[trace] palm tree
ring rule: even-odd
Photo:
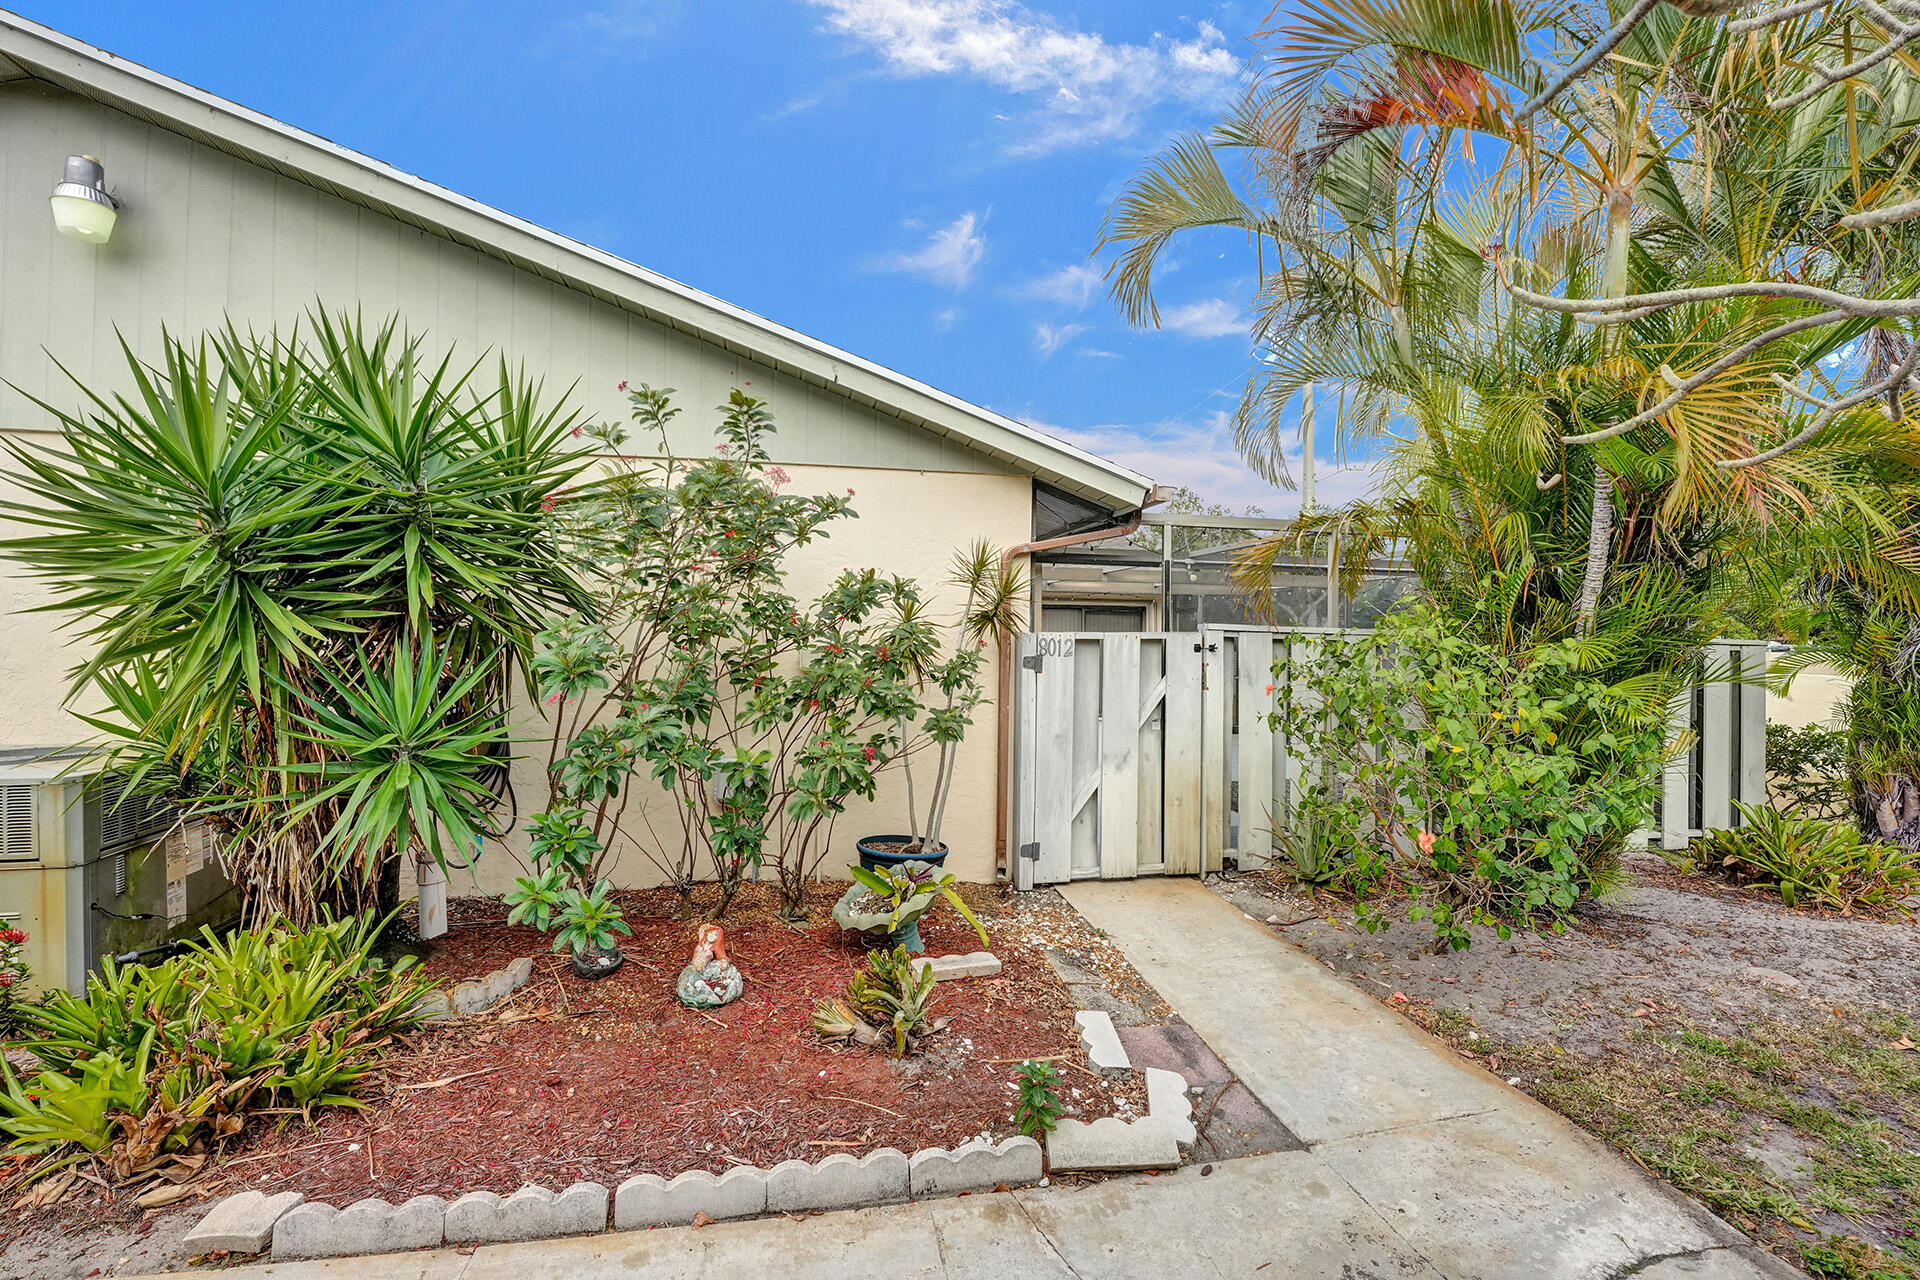
[[[1177,237],[1208,227],[1234,228],[1252,237],[1263,281],[1254,333],[1261,352],[1235,424],[1238,442],[1256,471],[1279,476],[1278,414],[1302,382],[1294,352],[1363,352],[1376,361],[1408,365],[1409,314],[1427,291],[1453,289],[1490,267],[1513,299],[1599,324],[1576,417],[1561,426],[1564,443],[1593,447],[1578,470],[1592,475],[1577,619],[1591,628],[1605,592],[1622,475],[1663,456],[1675,472],[1658,511],[1666,519],[1765,503],[1767,493],[1798,482],[1777,446],[1843,419],[1841,434],[1876,431],[1831,393],[1852,374],[1881,379],[1898,410],[1911,340],[1873,333],[1887,319],[1843,311],[1808,317],[1806,304],[1736,287],[1755,272],[1789,269],[1824,286],[1912,293],[1914,256],[1901,235],[1865,246],[1835,243],[1847,220],[1897,187],[1915,162],[1911,76],[1887,59],[1873,103],[1848,88],[1793,101],[1775,97],[1785,54],[1832,36],[1817,13],[1782,29],[1763,53],[1724,19],[1643,3],[1618,25],[1607,6],[1422,4],[1352,0],[1337,6],[1307,6],[1293,24],[1267,32],[1268,74],[1204,141],[1190,137],[1147,165],[1113,207],[1100,245],[1120,249],[1109,273],[1117,302],[1132,319],[1152,322],[1152,265]],[[1598,246],[1597,270],[1561,294],[1525,273],[1508,246],[1547,243],[1556,233]],[[1420,251],[1447,193],[1471,192],[1474,234],[1443,246],[1454,260]],[[1378,394],[1351,396],[1341,435],[1365,437],[1396,423],[1397,398]],[[1546,46],[1584,51],[1550,87],[1529,54]],[[1225,178],[1221,155],[1245,156],[1245,197]],[[1706,293],[1640,309],[1626,302],[1677,288]],[[1366,341],[1384,330],[1391,346]]]

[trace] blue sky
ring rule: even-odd
[[[1190,240],[1161,269],[1162,332],[1129,330],[1107,299],[1101,263],[1089,260],[1104,209],[1142,159],[1180,129],[1202,127],[1235,92],[1267,3],[1017,3],[1005,0],[585,0],[279,5],[137,0],[14,4],[38,21],[641,264],[1224,503],[1278,514],[1298,505],[1237,463],[1225,423],[1248,365],[1243,306],[1254,288],[1251,252],[1243,239],[1225,234]],[[1321,502],[1347,497],[1361,480],[1324,475]]]

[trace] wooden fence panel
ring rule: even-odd
[[[1144,873],[1193,874],[1219,869],[1229,853],[1254,866],[1276,854],[1276,827],[1283,833],[1316,766],[1268,722],[1289,678],[1274,672],[1275,657],[1286,656],[1291,669],[1313,661],[1332,632],[1322,628],[1210,628],[1197,633],[1037,633],[1019,637],[1015,697],[1015,884],[1023,888],[1081,878],[1126,878]],[[1675,701],[1672,729],[1692,743],[1662,770],[1659,823],[1642,835],[1657,835],[1664,849],[1682,849],[1705,828],[1738,824],[1734,802],[1765,803],[1765,644],[1717,641],[1705,656],[1709,681]],[[1296,689],[1293,703],[1302,707],[1310,695]]]

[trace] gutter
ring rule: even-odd
[[[1013,676],[1013,635],[1004,633],[999,640],[997,691],[995,709],[997,753],[995,844],[996,848],[996,881],[1013,881],[1007,848],[1012,774],[1012,732],[1011,703]],[[1155,485],[1140,509],[1135,510],[1125,524],[1010,547],[1001,554],[1003,568],[1010,565],[1016,558],[1070,546],[1128,536],[1139,530],[1145,508],[1162,504],[1171,497],[1171,490]],[[1029,618],[1029,629],[1038,620]]]

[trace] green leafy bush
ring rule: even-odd
[[[414,1006],[430,984],[415,972],[410,957],[390,966],[370,955],[382,921],[333,919],[301,931],[281,922],[222,938],[207,930],[180,955],[151,966],[121,966],[108,959],[79,996],[61,992],[19,1010],[20,1044],[39,1057],[41,1069],[25,1077],[0,1064],[0,1132],[15,1151],[38,1157],[34,1177],[92,1157],[116,1180],[162,1167],[171,1157],[215,1145],[241,1131],[250,1115],[267,1108],[305,1112],[324,1106],[359,1107],[355,1092],[394,1034],[418,1025]]]
[[[547,831],[537,830],[530,851],[535,869],[519,900],[557,899],[563,885],[585,892],[601,877],[608,851],[624,835],[684,897],[704,874],[719,882],[721,913],[766,856],[777,872],[785,911],[798,915],[837,818],[852,797],[873,798],[876,774],[901,756],[907,731],[921,720],[921,673],[939,674],[938,637],[914,583],[870,570],[848,571],[810,602],[785,590],[787,555],[827,536],[832,523],[852,516],[851,494],[800,495],[766,450],[776,428],[766,403],[736,389],[722,408],[712,457],[682,460],[672,452],[670,391],[642,386],[630,391],[635,428],[651,441],[635,448],[623,427],[599,424],[586,430],[609,454],[610,481],[558,506],[555,518],[573,559],[589,573],[598,597],[590,616],[565,619],[539,634],[533,672],[554,723],[548,753]],[[670,793],[678,819],[655,825],[632,810],[644,779]]]
[[[1282,692],[1272,722],[1290,738],[1289,749],[1311,764],[1291,827],[1310,832],[1314,874],[1344,882],[1358,897],[1362,923],[1372,930],[1387,923],[1377,899],[1405,899],[1410,919],[1431,921],[1440,944],[1460,950],[1469,944],[1468,922],[1492,923],[1506,937],[1512,926],[1560,928],[1578,900],[1606,883],[1626,837],[1645,822],[1656,794],[1665,750],[1664,701],[1638,681],[1611,686],[1583,673],[1587,654],[1578,639],[1542,644],[1518,654],[1504,654],[1464,637],[1431,605],[1421,605],[1387,616],[1375,632],[1293,644],[1275,668]]]
[[[1064,1108],[1057,1089],[1062,1079],[1059,1069],[1047,1060],[1029,1059],[1020,1063],[1016,1071],[1018,1089],[1014,1117],[1022,1135],[1036,1138],[1055,1129]]]
[[[1920,858],[1896,844],[1865,838],[1853,824],[1735,803],[1744,820],[1741,827],[1708,832],[1694,848],[1702,867],[1737,881],[1762,884],[1777,891],[1787,905],[1821,906],[1852,915],[1855,911],[1904,910],[1903,901],[1920,891]]]
[[[1770,794],[1781,809],[1816,818],[1837,819],[1847,818],[1852,812],[1848,783],[1849,738],[1845,732],[1816,725],[1797,727],[1771,722],[1766,727],[1766,756]]]

